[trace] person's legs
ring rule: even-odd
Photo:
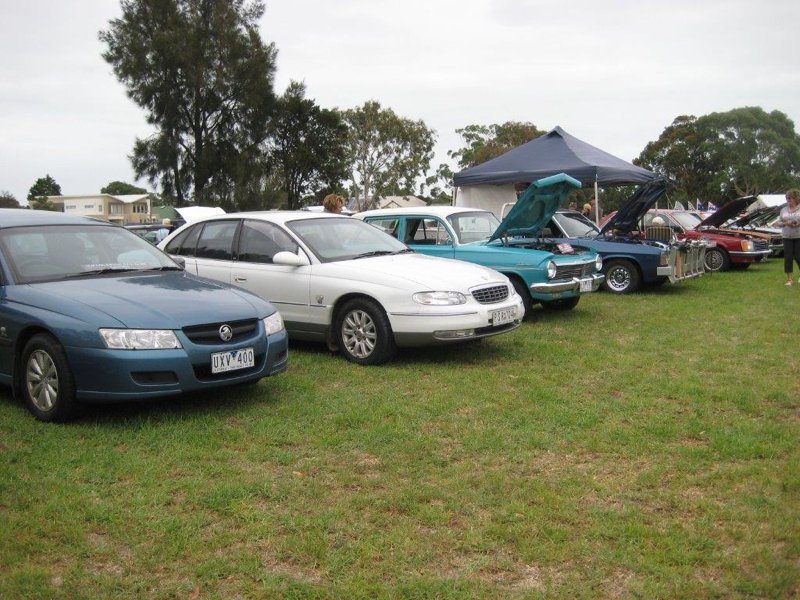
[[[794,261],[796,252],[800,251],[800,243],[795,243],[799,241],[791,238],[783,238],[784,248],[784,271],[786,275],[786,285],[792,285],[792,279],[793,263]]]
[[[794,260],[797,264],[800,270],[800,238],[795,238],[793,241],[794,253],[793,251]],[[800,275],[798,278],[798,282],[800,282]]]

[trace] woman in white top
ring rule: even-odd
[[[797,263],[800,268],[800,205],[800,190],[796,189],[791,189],[786,194],[787,205],[780,211],[780,220],[778,223],[782,228],[782,232],[784,247],[784,271],[786,274],[787,280],[785,285],[792,286],[793,261]],[[800,276],[797,281],[800,282]]]

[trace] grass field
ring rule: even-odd
[[[586,296],[572,313],[560,314],[534,309],[534,315],[512,334],[455,347],[404,351],[391,365],[374,368],[357,367],[315,345],[292,345],[289,372],[256,385],[203,396],[121,406],[94,406],[71,425],[41,425],[0,389],[0,598],[797,598],[800,591],[800,286],[784,287],[780,260],[620,298],[603,293]]]

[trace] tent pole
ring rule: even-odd
[[[600,221],[599,212],[599,205],[598,182],[598,175],[596,170],[596,175],[594,185],[595,209],[595,223],[599,226]]]

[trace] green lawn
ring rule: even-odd
[[[80,419],[68,425],[40,424],[0,389],[0,598],[795,598],[800,594],[800,286],[784,288],[781,260],[625,297],[590,294],[570,313],[546,313],[540,309],[512,334],[455,347],[404,351],[387,367],[358,368],[316,345],[292,345],[289,372],[254,386],[194,397],[131,405],[89,407]]]

